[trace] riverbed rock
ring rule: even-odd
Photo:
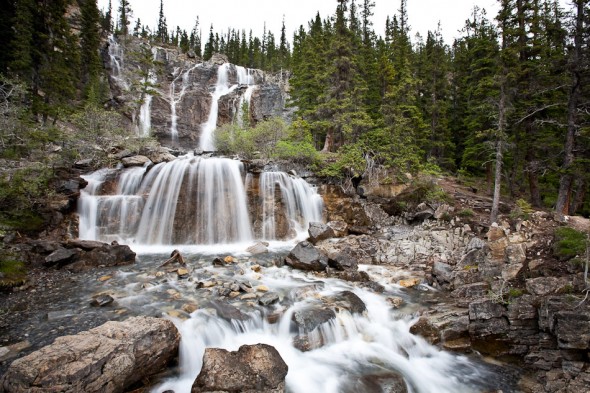
[[[252,254],[252,255],[256,255],[266,253],[268,252],[268,243],[262,242],[257,242],[257,243],[247,248],[246,251]]]
[[[332,258],[330,258],[328,262],[331,267],[341,271],[349,270],[356,271],[358,268],[358,263],[356,259],[352,256],[350,252],[346,251],[338,254]]]
[[[364,302],[354,293],[350,291],[343,291],[328,298],[327,301],[335,305],[339,308],[345,309],[346,310],[353,314],[361,314],[366,311],[366,306]]]
[[[309,332],[313,330],[323,323],[327,322],[335,318],[336,314],[333,310],[321,305],[314,305],[296,310],[293,314],[292,319],[300,329],[306,332]]]
[[[63,266],[68,264],[72,262],[78,258],[82,250],[76,248],[72,249],[59,248],[46,257],[44,265],[47,266]]]
[[[310,222],[308,232],[309,236],[309,240],[312,244],[316,244],[320,241],[335,237],[335,233],[331,227],[323,223],[317,222]]]
[[[80,255],[78,260],[66,266],[66,269],[72,272],[80,272],[101,266],[109,267],[127,265],[135,262],[136,254],[126,245],[114,245],[104,244],[102,247],[96,248],[86,253]]]
[[[126,157],[121,159],[121,161],[124,167],[141,166],[145,166],[143,165],[149,164],[153,165],[153,164],[149,158],[145,156],[141,155],[134,155],[136,156]]]
[[[295,246],[285,259],[285,263],[293,268],[301,270],[312,271],[324,271],[328,265],[328,260],[327,256],[323,254],[312,244],[306,241],[302,241]]]
[[[223,349],[211,348],[206,349],[203,358],[203,366],[197,378],[192,386],[191,393],[202,393],[206,392],[227,393],[283,393],[285,389],[285,378],[289,368],[275,348],[266,344],[257,344],[255,345],[243,345],[237,351],[231,352]]]
[[[135,317],[122,322],[110,321],[96,328],[71,336],[58,337],[53,343],[13,362],[0,380],[0,390],[7,393],[34,392],[62,392],[67,393],[90,392],[122,392],[131,385],[155,374],[167,365],[171,360],[177,356],[180,336],[173,322],[163,319],[147,317]]]

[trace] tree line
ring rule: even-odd
[[[27,94],[22,95],[29,116],[39,124],[51,125],[74,108],[83,108],[87,102],[100,102],[108,85],[101,57],[102,42],[109,33],[124,39],[133,35],[158,45],[171,46],[207,61],[215,53],[224,53],[233,64],[270,71],[289,70],[291,103],[296,110],[296,129],[310,138],[312,144],[330,158],[326,173],[335,176],[358,176],[377,164],[400,173],[439,170],[456,174],[484,178],[499,191],[515,197],[526,196],[534,207],[554,207],[559,213],[590,212],[587,195],[589,186],[588,115],[590,14],[588,0],[572,0],[569,9],[562,9],[557,0],[498,0],[501,10],[493,17],[477,7],[472,10],[458,38],[450,45],[446,44],[439,25],[425,36],[411,37],[406,0],[401,0],[397,14],[387,18],[384,36],[377,34],[373,25],[374,0],[338,0],[334,14],[324,18],[318,14],[295,32],[290,43],[283,25],[278,41],[266,28],[261,38],[233,29],[220,33],[210,27],[207,38],[203,39],[198,17],[191,31],[168,28],[162,0],[156,28],[152,30],[138,19],[132,27],[132,10],[127,0],[118,0],[118,5],[99,12],[95,0],[11,0],[2,2],[0,40],[7,46],[0,54],[0,73],[24,84]],[[72,14],[74,4],[79,8],[79,15]]]

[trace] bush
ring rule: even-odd
[[[553,247],[553,252],[556,257],[563,261],[568,260],[578,255],[582,255],[586,252],[587,242],[587,238],[586,234],[569,227],[560,227],[555,230],[555,241]]]

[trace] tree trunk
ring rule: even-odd
[[[558,218],[563,219],[563,216],[568,213],[568,209],[567,204],[571,197],[570,193],[572,188],[573,176],[572,170],[575,158],[574,153],[575,134],[577,127],[577,119],[576,112],[578,105],[580,90],[580,67],[584,22],[584,0],[574,0],[577,8],[575,35],[574,40],[574,49],[572,59],[572,83],[568,103],[567,128],[566,138],[564,148],[564,159],[562,167],[562,173],[559,186],[558,196],[555,208]]]
[[[500,88],[499,114],[498,119],[498,129],[496,137],[495,175],[494,180],[494,191],[490,219],[490,223],[496,222],[498,217],[501,188],[502,173],[503,155],[503,150],[505,127],[506,96],[504,86],[504,82],[502,80]]]

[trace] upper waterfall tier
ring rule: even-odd
[[[204,158],[187,155],[169,163],[158,164],[148,171],[144,168],[132,168],[121,170],[101,170],[85,176],[88,186],[82,192],[79,205],[80,225],[79,238],[109,242],[113,240],[144,245],[207,245],[251,242],[255,239],[268,240],[284,240],[294,238],[308,229],[309,223],[322,220],[323,201],[313,187],[300,178],[295,178],[279,172],[265,173],[256,178],[246,174],[240,161],[223,158]]]
[[[286,117],[285,104],[288,98],[287,84],[282,76],[268,74],[260,70],[247,68],[228,63],[222,55],[216,55],[209,62],[189,57],[176,48],[151,47],[153,61],[148,72],[149,80],[139,71],[147,66],[138,62],[138,53],[145,52],[145,42],[131,37],[124,43],[119,43],[113,36],[108,41],[110,76],[109,80],[114,102],[129,110],[128,114],[138,134],[154,136],[164,145],[193,149],[199,146],[205,150],[213,150],[213,134],[216,127],[233,122],[244,124],[246,115],[251,125],[264,119],[277,116]],[[141,96],[132,86],[148,86],[151,93]]]

